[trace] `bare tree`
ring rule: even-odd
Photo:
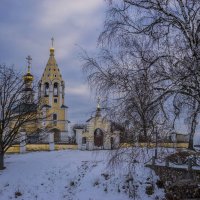
[[[157,55],[165,57],[167,59],[162,59],[162,65],[158,66],[157,72],[161,79],[165,80],[165,84],[169,84],[170,87],[173,86],[173,91],[180,97],[186,96],[194,101],[200,102],[200,79],[199,81],[200,73],[200,2],[197,0],[192,1],[182,0],[109,0],[109,9],[108,11],[104,29],[99,38],[99,43],[120,48],[127,46],[127,41],[130,41],[134,38],[138,37],[138,35],[147,37],[156,45],[152,45],[152,51],[156,52]],[[194,129],[191,129],[190,133],[191,137],[194,135]],[[161,62],[160,58],[157,62]],[[192,120],[190,120],[192,126]],[[188,146],[191,148],[191,144]]]
[[[29,126],[30,133],[35,131],[35,125],[39,120],[40,116],[41,118],[38,100],[35,100],[33,96],[32,91],[36,90],[35,86],[30,85],[27,87],[28,82],[24,81],[22,75],[12,68],[1,64],[0,69],[0,127],[0,170],[4,169],[4,155],[9,148],[9,147],[20,140],[20,133],[19,135],[20,130],[28,126]],[[27,77],[30,78],[32,77]]]
[[[113,120],[125,126],[130,138],[133,143],[137,142],[139,138],[146,142],[150,141],[153,133],[155,132],[155,127],[159,127],[164,125],[168,121],[168,117],[165,111],[164,103],[171,92],[171,88],[167,85],[167,87],[163,84],[162,90],[158,89],[159,83],[164,81],[157,78],[157,72],[155,69],[157,61],[163,57],[161,56],[154,56],[151,51],[151,45],[143,37],[144,41],[138,42],[134,40],[129,42],[126,47],[122,48],[117,52],[113,52],[110,50],[103,49],[97,59],[89,57],[87,54],[83,57],[85,62],[84,69],[88,74],[88,80],[92,88],[96,88],[98,94],[105,98],[104,105],[103,106],[108,116]]]
[[[174,115],[175,116],[174,120],[179,117],[181,113],[186,113],[185,118],[185,124],[188,125],[189,137],[189,144],[188,148],[191,149],[193,149],[193,143],[194,134],[195,134],[198,123],[199,116],[200,112],[200,105],[198,101],[194,99],[189,96],[183,95],[179,93],[176,93],[173,99]]]

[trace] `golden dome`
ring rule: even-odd
[[[54,55],[54,48],[50,48],[50,54],[52,54],[53,53]]]
[[[33,79],[34,79],[32,74],[28,73],[27,74],[23,76],[24,81],[33,81]]]
[[[23,78],[25,82],[32,81],[33,81],[34,77],[33,76],[30,72],[30,66],[28,66],[28,70],[27,74],[23,76]]]

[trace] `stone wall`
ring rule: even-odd
[[[163,186],[165,190],[166,194],[166,199],[169,200],[174,200],[195,199],[200,199],[200,186],[199,188],[200,180],[200,171],[198,170],[193,170],[189,172],[187,169],[175,168],[168,167],[164,166],[151,166],[151,167],[160,178],[158,182],[158,186]]]

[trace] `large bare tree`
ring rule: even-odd
[[[4,156],[6,152],[9,148],[11,146],[15,143],[20,141],[20,136],[19,132],[26,126],[33,129],[35,123],[38,122],[40,116],[39,113],[39,107],[38,100],[33,99],[33,94],[29,91],[36,91],[36,87],[29,85],[28,89],[25,87],[27,83],[23,80],[23,76],[14,69],[15,68],[4,66],[6,65],[1,65],[0,68],[0,170],[4,169]]]
[[[167,84],[164,84],[164,81],[157,77],[157,70],[155,70],[158,61],[164,57],[155,55],[151,50],[152,46],[153,45],[144,39],[139,41],[133,40],[128,42],[128,44],[119,50],[102,50],[97,58],[90,58],[87,54],[83,57],[85,62],[84,69],[87,73],[89,82],[92,88],[95,88],[98,94],[102,96],[104,100],[104,108],[106,112],[111,119],[125,126],[129,136],[134,144],[139,138],[146,142],[151,140],[152,135],[155,131],[155,127],[159,128],[159,127],[164,125],[169,119],[167,113],[166,114],[164,104],[169,95],[172,91],[171,87]],[[162,90],[159,89],[160,84],[162,84]]]
[[[164,80],[164,84],[168,84],[170,87],[173,86],[173,95],[174,95],[183,99],[189,99],[199,105],[200,100],[200,23],[200,1],[196,0],[192,1],[182,0],[109,0],[109,7],[105,23],[104,29],[99,38],[99,43],[105,45],[122,48],[127,47],[127,43],[135,38],[143,36],[148,37],[148,39],[154,43],[152,46],[152,51],[156,52],[156,56],[163,57],[162,62],[159,58],[156,63],[163,63],[155,69],[160,79]],[[194,123],[190,120],[191,124],[190,135],[190,141],[189,148],[193,148],[192,144],[195,127]],[[198,115],[199,109],[196,109],[195,114],[190,117]],[[159,89],[163,88],[160,85]]]

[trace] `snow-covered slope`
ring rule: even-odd
[[[64,150],[66,151],[42,152],[29,153],[21,155],[17,154],[13,155],[6,155],[5,164],[7,168],[3,171],[0,171],[0,200],[16,199],[33,200],[60,200],[64,199],[69,200],[125,200],[130,199],[128,194],[129,188],[127,174],[128,174],[126,164],[116,170],[107,167],[108,151],[90,151]],[[153,172],[142,164],[136,164],[135,170],[133,172],[133,180],[135,188],[138,188],[135,199],[140,199],[144,200],[151,199],[161,199],[164,195],[163,191],[158,189],[155,185],[155,191],[153,195],[148,196],[145,192],[146,186],[150,180],[155,184],[157,178]]]

